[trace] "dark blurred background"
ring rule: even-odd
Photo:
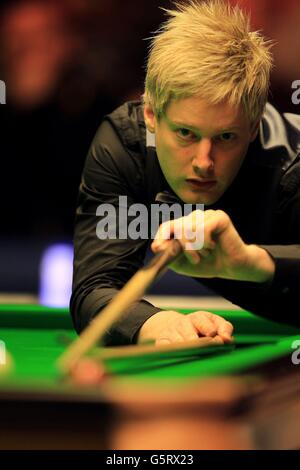
[[[51,243],[72,243],[73,222],[80,175],[88,148],[102,117],[128,99],[139,99],[142,93],[148,44],[146,40],[159,26],[166,14],[159,7],[169,7],[173,3],[168,0],[22,0],[10,2],[2,0],[0,14],[0,79],[6,83],[6,105],[0,105],[1,133],[1,163],[0,274],[0,293],[22,292],[37,295],[39,288],[40,264],[43,251]],[[299,108],[291,102],[293,80],[300,79],[300,2],[296,0],[259,0],[227,0],[239,4],[250,12],[252,25],[277,42],[274,47],[275,66],[273,71],[270,100],[283,112],[299,113]],[[185,280],[177,285],[171,278],[160,285],[161,291],[194,294],[199,292]]]

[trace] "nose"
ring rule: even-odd
[[[212,157],[212,143],[211,139],[207,138],[202,138],[198,143],[196,147],[195,153],[193,157],[192,163],[193,169],[198,176],[203,177],[208,175],[213,171],[214,163]]]

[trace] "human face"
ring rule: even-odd
[[[192,204],[199,203],[210,205],[215,203],[224,193],[231,184],[238,172],[246,155],[249,144],[256,137],[258,125],[251,126],[249,120],[244,114],[242,106],[235,107],[226,102],[212,105],[195,96],[171,102],[162,117],[158,120],[149,106],[145,106],[144,111],[145,122],[150,131],[155,132],[157,156],[163,173],[169,185],[183,202]]]

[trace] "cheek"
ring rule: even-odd
[[[174,154],[174,143],[172,139],[168,134],[164,133],[157,133],[156,136],[156,145],[162,155]]]
[[[239,150],[241,151],[236,152],[232,155],[224,155],[222,156],[224,157],[219,159],[218,171],[219,175],[224,177],[224,175],[226,179],[232,179],[232,177],[235,177],[239,170],[244,159],[246,153],[244,149]]]
[[[159,136],[156,140],[156,147],[159,161],[162,167],[167,169],[172,173],[177,167],[182,165],[184,161],[184,157],[177,147],[171,139],[160,139]]]

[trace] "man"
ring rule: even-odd
[[[118,216],[122,210],[119,195],[126,196],[129,205],[143,202],[149,209],[156,201],[186,204],[204,204],[204,246],[197,250],[188,248],[189,239],[181,238],[183,254],[171,267],[177,272],[194,277],[231,301],[253,312],[278,321],[300,324],[299,308],[300,250],[300,165],[297,153],[300,144],[299,119],[291,115],[282,117],[269,105],[265,108],[268,92],[271,57],[268,44],[257,32],[250,32],[248,20],[240,10],[220,1],[190,2],[169,13],[169,19],[154,38],[148,61],[144,103],[132,102],[122,106],[104,120],[96,135],[85,164],[78,202],[75,237],[74,287],[71,302],[71,310],[77,331],[81,331],[142,265],[148,240],[116,237],[99,240],[96,235],[99,207],[104,204],[112,204]],[[220,317],[208,312],[196,312],[185,316],[173,311],[163,311],[143,300],[125,312],[106,334],[105,344],[124,344],[152,339],[158,344],[189,340],[202,336],[218,336],[225,342],[231,342],[233,326]],[[196,231],[197,211],[193,211],[189,216],[162,223],[152,245],[154,253],[164,248],[178,225]]]

